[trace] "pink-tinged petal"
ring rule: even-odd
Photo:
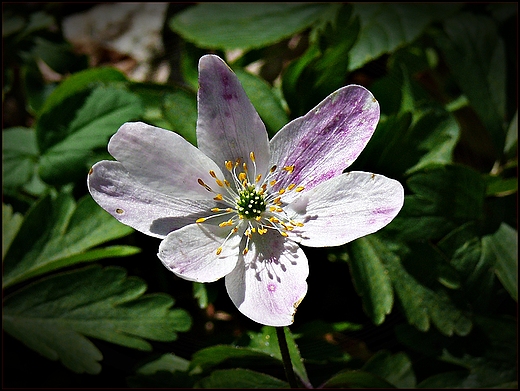
[[[285,187],[291,183],[295,183],[309,190],[323,182],[342,173],[344,169],[351,165],[364,148],[370,139],[378,123],[380,112],[378,103],[371,93],[362,86],[354,85],[349,85],[338,90],[331,94],[307,114],[292,121],[281,129],[271,140],[271,164],[280,167],[294,165],[294,170],[291,175],[281,175],[275,189]],[[289,200],[296,195],[288,195],[285,200]]]
[[[291,238],[306,246],[316,247],[339,246],[361,237],[375,232],[390,223],[402,208],[404,201],[404,190],[401,184],[397,181],[384,176],[365,172],[348,172],[323,183],[303,194],[286,208],[287,212],[294,220],[303,222],[304,226],[295,230],[290,233]]]
[[[211,207],[215,207],[215,203],[212,199],[195,201],[176,198],[169,194],[162,193],[141,183],[131,176],[121,163],[113,161],[102,161],[95,164],[89,173],[87,182],[88,188],[94,200],[104,209],[121,222],[143,233],[154,237],[163,238],[170,232],[178,229],[186,225],[192,224],[199,218],[209,216]]]
[[[205,55],[200,59],[199,68],[198,112],[197,131],[197,143],[200,150],[210,157],[218,164],[223,165],[225,161],[234,161],[238,159],[250,165],[250,152],[254,152],[258,173],[265,174],[269,160],[269,149],[268,138],[265,126],[247,96],[237,77],[222,59],[214,55]]]
[[[236,267],[225,279],[226,288],[231,299],[238,309],[249,318],[261,324],[273,326],[284,326],[292,324],[296,308],[304,297],[307,291],[306,279],[309,273],[308,262],[304,253],[296,243],[288,240],[275,231],[270,231],[266,234],[258,237],[251,243],[249,252],[240,259]]]
[[[160,243],[158,256],[166,268],[183,279],[200,282],[213,282],[225,276],[233,270],[238,261],[239,245],[242,238],[240,233],[234,234],[224,243],[230,230],[216,226],[204,224],[193,224],[171,233]],[[222,247],[222,252],[218,255],[216,254],[218,247]]]
[[[223,179],[223,176],[219,168],[213,161],[176,133],[140,122],[132,122],[123,124],[110,140],[108,147],[109,152],[137,179],[146,186],[162,193],[169,194],[181,198],[204,199],[210,198],[210,193],[197,182],[201,179],[210,186],[216,186],[214,180],[208,172],[212,170]]]

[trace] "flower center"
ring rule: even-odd
[[[278,183],[274,176],[280,173],[290,175],[294,170],[294,166],[286,166],[279,170],[274,165],[263,178],[263,174],[257,174],[255,156],[252,151],[249,157],[253,168],[252,172],[248,169],[248,164],[239,160],[235,162],[225,161],[225,167],[231,175],[232,183],[225,179],[219,179],[214,171],[209,171],[210,176],[215,179],[220,191],[215,190],[199,178],[198,183],[208,191],[214,194],[213,198],[219,206],[211,209],[212,215],[197,219],[195,223],[204,223],[211,219],[221,227],[232,227],[224,241],[221,247],[217,248],[216,252],[219,256],[229,238],[238,233],[245,236],[245,242],[242,253],[247,254],[249,244],[255,234],[262,236],[267,233],[269,229],[276,231],[282,236],[287,237],[289,232],[298,227],[302,227],[303,223],[291,220],[283,209],[286,204],[282,201],[282,197],[292,191],[301,192],[305,188],[292,183],[285,188],[281,188],[276,191],[272,188]],[[226,207],[219,207],[223,203]]]
[[[254,186],[250,185],[239,193],[239,197],[236,204],[239,217],[248,219],[255,218],[261,216],[266,209],[266,204],[265,200],[264,195],[259,192]]]

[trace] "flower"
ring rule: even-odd
[[[343,172],[359,155],[371,137],[379,119],[379,105],[370,92],[359,85],[350,85],[335,91],[307,114],[288,123],[269,142],[264,125],[232,70],[216,55],[204,55],[199,62],[197,148],[175,133],[139,122],[124,123],[109,141],[108,150],[117,161],[102,161],[95,164],[88,174],[89,191],[97,203],[121,222],[145,234],[162,239],[157,256],[171,272],[189,281],[212,282],[224,277],[227,291],[234,304],[247,317],[263,325],[282,326],[291,324],[297,307],[307,292],[308,261],[299,244],[313,247],[338,246],[381,229],[395,217],[403,205],[404,191],[400,183],[380,175],[364,172]]]

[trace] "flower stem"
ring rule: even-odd
[[[290,356],[286,339],[284,327],[276,327],[276,331],[278,340],[285,372],[287,378],[291,388],[299,388],[293,368]]]

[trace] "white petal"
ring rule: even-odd
[[[141,183],[131,176],[121,163],[113,161],[100,161],[93,166],[88,176],[88,188],[95,201],[104,209],[121,222],[143,233],[154,237],[163,238],[170,232],[186,225],[193,224],[198,218],[205,217],[211,214],[210,209],[217,205],[212,199],[195,201],[176,198],[169,194],[162,193]]]
[[[224,245],[225,238],[230,231],[229,227],[223,228],[206,224],[193,224],[185,227],[171,233],[160,243],[158,257],[168,269],[183,279],[200,282],[213,282],[225,276],[233,270],[238,260],[239,246],[242,234],[238,232],[230,237]],[[217,249],[222,246],[222,251],[218,256],[216,253]]]
[[[363,172],[349,172],[331,179],[303,194],[285,208],[292,219],[305,223],[303,227],[289,233],[293,239],[304,245],[313,247],[338,246],[375,232],[382,228],[392,221],[401,209],[404,202],[404,189],[398,181],[380,175]]]
[[[285,326],[293,323],[295,311],[307,292],[307,286],[306,279],[309,273],[307,257],[297,244],[283,237],[278,232],[270,231],[266,235],[255,236],[249,252],[241,258],[235,269],[225,277],[226,288],[230,297],[241,313],[257,322],[265,325],[276,326]]]
[[[192,198],[203,199],[210,198],[207,190],[197,182],[199,178],[212,187],[218,187],[208,172],[212,170],[223,179],[223,176],[218,166],[209,158],[179,135],[173,132],[139,122],[132,122],[123,124],[110,141],[108,147],[110,154],[116,158],[134,177],[149,188],[153,188],[162,193],[169,194],[182,198]]]
[[[354,85],[349,85],[332,93],[307,114],[292,121],[281,129],[271,140],[271,165],[286,166],[294,166],[294,171],[289,175],[281,175],[277,177],[278,182],[274,187],[275,191],[292,183],[309,190],[323,182],[342,173],[360,154],[370,139],[378,123],[380,110],[379,105],[372,94],[362,86]],[[284,201],[288,202],[296,197],[296,193],[289,193],[284,196]]]
[[[255,152],[257,171],[260,175],[266,173],[269,160],[269,149],[268,138],[265,126],[251,103],[237,77],[224,61],[215,55],[205,55],[199,61],[199,77],[197,139],[198,147],[218,164],[224,164],[225,160],[234,161],[239,159],[251,166],[250,152]]]

